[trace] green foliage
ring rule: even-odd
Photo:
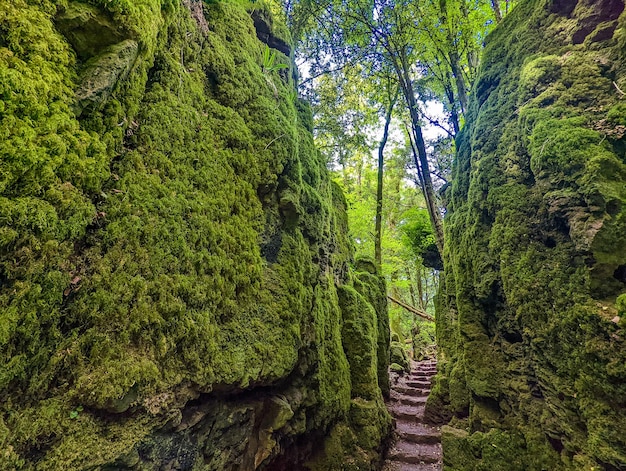
[[[263,51],[263,62],[262,68],[265,73],[271,73],[283,69],[287,69],[290,67],[286,64],[282,63],[276,63],[276,51],[270,48],[266,45]]]
[[[83,407],[81,406],[79,406],[70,412],[69,416],[71,419],[75,419],[78,418],[79,414],[83,411]]]
[[[353,0],[346,2],[328,0],[319,5],[306,1],[288,2],[288,14],[295,37],[300,41],[298,53],[307,60],[312,75],[329,74],[335,75],[361,73],[364,69],[369,77],[361,93],[369,98],[382,93],[382,87],[370,87],[378,75],[392,77],[397,83],[402,83],[401,71],[405,64],[418,72],[411,80],[415,81],[420,101],[425,102],[434,98],[443,104],[451,134],[458,132],[468,95],[476,76],[482,44],[486,35],[494,26],[497,18],[504,16],[515,2],[505,2],[506,8],[500,8],[500,2],[453,0],[434,2],[372,2]],[[313,86],[316,92],[324,88],[325,77]],[[339,88],[334,92],[341,97],[343,91]]]
[[[413,207],[403,213],[403,218],[400,224],[399,229],[402,235],[402,240],[403,244],[411,249],[417,256],[421,256],[428,247],[435,243],[434,235],[428,213],[425,209],[417,207]]]

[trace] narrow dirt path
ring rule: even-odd
[[[383,467],[383,471],[440,471],[442,467],[441,437],[440,428],[423,423],[425,403],[431,388],[431,379],[436,372],[436,364],[433,360],[418,362],[412,362],[412,369],[409,375],[399,376],[392,374],[391,381],[391,397],[387,406],[396,423],[395,432],[395,439],[388,453],[387,459]]]

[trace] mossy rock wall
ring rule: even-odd
[[[375,471],[380,469],[385,439],[391,431],[392,420],[385,407],[381,390],[378,383],[379,361],[377,347],[379,335],[379,325],[377,312],[367,298],[380,287],[382,279],[370,273],[362,272],[357,274],[359,280],[354,282],[365,295],[348,285],[338,288],[339,303],[342,314],[342,336],[343,348],[350,365],[351,395],[350,409],[346,418],[334,426],[322,443],[321,448],[306,465],[313,471]],[[387,366],[388,358],[385,362],[385,376],[388,377]]]
[[[290,68],[288,33],[261,2],[247,8],[240,2],[203,3],[197,0],[0,1],[0,469],[119,469],[240,470],[289,468],[311,457],[311,443],[354,414],[351,353],[344,348],[338,290],[349,290],[351,254],[343,194],[327,175],[325,163],[313,145],[309,106],[297,98]],[[389,344],[373,339],[367,383],[358,386],[372,394],[367,407],[384,418],[375,359]],[[386,306],[378,294],[358,298],[364,310],[384,324]],[[361,442],[359,450],[369,453],[380,443]],[[380,440],[387,427],[381,418],[379,431],[370,435]],[[274,48],[274,60],[263,57],[268,44]]]
[[[446,218],[445,274],[438,303],[437,332],[440,345],[440,373],[427,407],[447,418],[455,415],[455,429],[443,433],[444,461],[446,470],[518,469],[523,470],[619,470],[626,465],[626,333],[626,323],[616,301],[626,290],[626,83],[624,2],[620,0],[579,1],[533,0],[522,2],[488,38],[465,127],[458,137],[452,196]]]

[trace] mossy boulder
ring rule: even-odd
[[[353,288],[349,286],[341,286],[338,290],[339,302],[342,312],[342,337],[343,348],[350,365],[351,390],[353,397],[360,397],[366,399],[373,399],[381,393],[377,383],[378,372],[377,367],[377,330],[376,313],[370,304]]]
[[[71,1],[66,5],[58,7],[54,20],[54,24],[71,45],[79,58],[85,60],[100,54],[105,49],[132,37],[131,31],[125,29],[123,24],[115,21],[110,13],[92,5]]]
[[[625,14],[622,1],[570,2],[532,0],[520,3],[489,36],[468,112],[466,125],[457,138],[457,156],[446,221],[445,269],[438,298],[437,328],[440,362],[439,373],[429,401],[460,417],[468,414],[468,436],[443,434],[446,469],[619,469],[626,460],[626,440],[614,431],[626,428],[623,400],[626,369],[623,325],[617,317],[626,288],[626,205],[626,166],[622,95],[617,91],[626,85],[626,66],[623,55]]]
[[[442,444],[446,451],[444,455],[444,470],[467,471],[508,470],[516,471],[535,470],[556,470],[563,469],[563,465],[547,443],[539,447],[528,447],[528,443],[523,435],[508,432],[496,429],[490,429],[487,433],[478,432],[470,435],[467,431],[446,426],[442,426]]]
[[[374,471],[379,470],[382,463],[384,444],[392,429],[392,420],[385,408],[381,398],[369,401],[358,398],[352,401],[350,412],[346,422],[337,424],[330,432],[324,441],[322,449],[313,455],[313,458],[306,462],[306,467],[312,471]]]
[[[395,363],[401,366],[406,372],[410,371],[410,363],[409,358],[404,347],[402,343],[396,341],[392,341],[390,345],[390,363]]]
[[[383,402],[383,386],[389,384],[388,373],[388,343],[382,347],[385,358],[384,369],[382,373],[378,363],[380,356],[380,342],[379,326],[387,327],[383,334],[384,338],[389,339],[388,323],[379,321],[380,316],[388,317],[384,295],[384,282],[377,274],[375,267],[372,271],[357,271],[354,276],[356,289],[348,285],[341,286],[337,288],[342,315],[342,336],[343,348],[350,366],[351,398],[350,408],[346,418],[334,426],[320,448],[306,464],[312,471],[375,470],[379,469],[383,456],[384,444],[391,431],[392,420]],[[385,382],[380,381],[380,373],[385,375]],[[357,264],[357,268],[363,269],[363,264]]]
[[[390,391],[389,377],[387,373],[390,360],[390,344],[389,340],[390,334],[390,328],[385,279],[381,276],[375,264],[370,259],[358,258],[355,263],[356,272],[354,280],[354,285],[357,290],[374,308],[376,315],[376,324],[377,337],[376,341],[377,357],[377,371],[378,383],[384,397],[389,397]]]
[[[99,55],[89,61],[85,66],[79,87],[76,92],[77,103],[76,108],[77,114],[81,114],[86,107],[97,108],[106,102],[120,80],[125,80],[139,54],[139,45],[135,40],[127,39],[108,48]]]
[[[312,143],[310,108],[296,95],[292,77],[263,66],[265,48],[278,46],[256,29],[252,13],[242,3],[187,0],[52,1],[0,1],[0,234],[0,468],[32,470],[99,469],[267,469],[282,460],[285,466],[301,465],[312,451],[294,444],[319,437],[339,424],[365,432],[356,452],[374,461],[388,422],[381,398],[378,357],[388,355],[384,282],[376,275],[349,277],[352,257],[343,194],[330,178],[323,159]],[[285,29],[265,5],[253,5],[262,10],[273,39],[289,44]],[[376,419],[365,427],[355,410],[359,407]],[[343,313],[339,294],[354,301]],[[276,51],[278,60],[291,65],[288,55]]]

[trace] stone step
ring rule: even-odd
[[[392,389],[403,395],[407,395],[416,397],[423,396],[428,396],[430,392],[430,389],[415,388],[404,386],[397,386]]]
[[[422,444],[436,444],[440,443],[441,437],[441,433],[438,428],[423,424],[402,422],[397,424],[396,432],[400,439],[413,443]]]
[[[441,459],[441,444],[418,444],[404,440],[400,440],[392,446],[388,455],[389,460],[399,462],[410,464],[420,464],[439,463]]]
[[[437,370],[433,368],[417,368],[412,370],[413,373],[436,374],[437,372]]]
[[[400,404],[396,403],[390,407],[390,412],[392,416],[398,420],[408,421],[414,423],[420,422],[423,420],[425,407],[424,405],[417,406]]]
[[[426,388],[430,388],[431,384],[430,381],[411,380],[406,382],[406,385],[410,387],[418,388],[422,388],[422,389]]]
[[[412,373],[407,379],[407,380],[414,381],[431,381],[434,375],[430,375],[417,373]]]
[[[394,418],[397,441],[390,449],[382,471],[442,471],[441,433],[439,428],[423,423],[424,417],[425,404],[431,388],[431,379],[437,373],[435,360],[416,363],[412,363],[413,368],[411,374],[398,377],[394,376],[395,383],[392,387],[391,394],[391,400],[386,403],[389,411]]]
[[[410,396],[406,395],[408,396],[402,396],[398,398],[398,402],[401,404],[416,406],[423,405],[426,403],[427,399],[428,396]]]

